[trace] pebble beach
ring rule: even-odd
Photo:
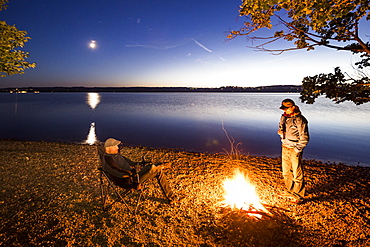
[[[100,191],[98,148],[94,145],[51,142],[32,142],[0,139],[0,246],[370,246],[370,167],[350,166],[343,164],[328,164],[315,160],[304,160],[307,196],[304,203],[297,205],[291,204],[288,199],[276,196],[284,189],[279,157],[273,158],[240,155],[236,160],[225,154],[194,153],[165,149],[154,149],[143,147],[124,147],[120,153],[135,161],[140,161],[142,156],[153,163],[161,163],[172,186],[181,200],[169,205],[164,198],[155,180],[146,183],[142,193],[144,197],[136,206],[137,192],[128,196],[128,203],[133,212],[129,211],[123,203],[116,203],[107,211],[102,210]],[[242,170],[255,187],[261,202],[272,215],[256,219],[249,216],[242,210],[225,207],[221,205],[223,190],[222,182],[231,176],[236,169]]]

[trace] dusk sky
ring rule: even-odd
[[[273,85],[299,85],[304,77],[334,71],[334,67],[339,66],[345,70],[355,61],[350,52],[340,52],[332,49],[322,48],[309,52],[302,50],[275,55],[265,52],[257,52],[247,46],[253,45],[243,37],[227,41],[227,30],[238,29],[243,25],[244,17],[238,17],[238,11],[241,0],[204,1],[194,0],[183,1],[171,0],[146,1],[128,0],[66,0],[62,1],[52,0],[10,0],[7,9],[0,12],[1,20],[5,20],[10,25],[15,24],[19,30],[25,30],[32,39],[26,45],[24,50],[30,52],[29,62],[37,62],[36,69],[27,69],[25,74],[0,78],[0,87],[57,86],[176,86],[199,87],[240,86],[247,87]],[[370,30],[370,25],[365,23],[361,30]],[[95,49],[88,46],[95,41]],[[292,46],[286,42],[286,47]]]

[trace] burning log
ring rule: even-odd
[[[249,181],[247,177],[239,170],[235,170],[235,173],[233,177],[229,179],[226,179],[223,183],[225,193],[224,196],[224,201],[221,202],[221,205],[227,207],[236,208],[241,210],[248,215],[260,219],[264,216],[272,217],[272,215],[261,203],[253,185]]]

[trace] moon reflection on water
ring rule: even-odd
[[[93,111],[94,110],[100,102],[100,94],[96,93],[88,93],[87,96],[87,102]],[[98,141],[96,136],[95,127],[95,122],[91,122],[90,125],[90,129],[87,138],[84,143],[91,145],[95,144]]]
[[[95,109],[100,102],[100,94],[98,93],[88,93],[87,96],[87,102],[89,106],[93,109]]]
[[[86,144],[92,145],[97,142],[97,139],[95,131],[95,122],[92,122],[90,125],[90,129],[86,140],[85,141]]]

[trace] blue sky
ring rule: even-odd
[[[243,36],[227,41],[226,32],[231,29],[238,29],[243,25],[244,17],[238,17],[239,0],[208,1],[190,0],[186,1],[168,0],[149,1],[125,0],[47,0],[10,0],[7,9],[0,12],[1,19],[21,30],[26,30],[31,39],[23,49],[31,53],[28,61],[37,63],[36,69],[28,69],[24,75],[15,75],[0,79],[0,87],[55,86],[176,86],[199,87],[287,85],[300,85],[304,76],[312,76],[316,74],[334,72],[333,67],[340,66],[344,69],[349,68],[354,61],[350,52],[340,52],[322,47],[311,52],[303,51],[288,52],[278,55],[262,52],[257,52],[245,46],[252,45]],[[89,47],[90,41],[95,41],[95,49]]]

